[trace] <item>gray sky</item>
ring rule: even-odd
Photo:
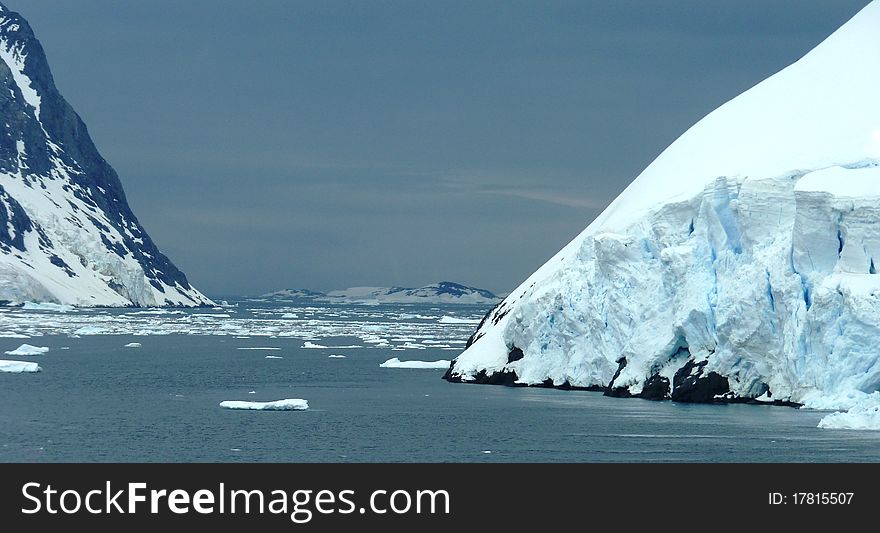
[[[156,242],[199,288],[210,295],[254,294],[285,287],[328,289],[359,285],[418,285],[448,279],[503,292],[511,289],[578,233],[666,146],[704,114],[801,56],[867,4],[867,0],[469,1],[415,1],[155,0],[146,3],[111,0],[5,0],[6,5],[27,17],[45,48],[59,89],[84,119],[100,151],[119,173],[132,208]]]

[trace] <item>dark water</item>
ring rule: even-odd
[[[23,339],[29,343],[52,348],[49,353],[26,359],[39,362],[44,370],[35,374],[0,374],[0,462],[36,461],[327,462],[506,462],[698,461],[703,462],[859,462],[880,460],[880,434],[815,428],[823,413],[776,407],[737,405],[692,405],[607,398],[598,393],[448,384],[440,379],[443,370],[385,369],[377,365],[390,357],[426,360],[449,359],[459,352],[439,349],[395,351],[379,348],[343,349],[303,349],[299,338],[265,338],[174,334],[157,336],[97,335],[72,338],[65,334]],[[217,406],[223,400],[269,401],[284,398],[307,398],[311,410],[285,412],[225,410]],[[0,352],[17,347],[23,340],[2,338]],[[337,345],[359,344],[358,338],[323,338]],[[277,351],[238,350],[249,345],[281,347]],[[144,344],[140,349],[121,348],[132,341]],[[346,359],[328,359],[329,353],[346,354]],[[267,353],[284,359],[265,359]]]

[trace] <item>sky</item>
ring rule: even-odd
[[[83,118],[99,150],[119,174],[132,209],[158,245],[206,295],[253,295],[283,288],[335,289],[361,285],[413,287],[447,279],[503,293],[511,290],[576,235],[668,145],[708,112],[802,56],[867,4],[867,0],[738,0],[424,1],[152,0],[146,3],[111,0],[3,0],[27,18],[44,47],[59,90]]]

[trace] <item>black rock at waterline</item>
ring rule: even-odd
[[[670,384],[669,379],[663,376],[654,375],[646,382],[639,396],[642,399],[658,401],[663,400],[670,399]]]
[[[451,362],[449,369],[443,374],[443,379],[452,383],[487,385],[499,385],[516,387],[552,388],[562,390],[601,392],[606,396],[618,398],[635,398],[653,401],[669,400],[682,403],[740,403],[795,407],[801,407],[799,403],[783,400],[759,401],[753,398],[739,397],[730,392],[728,379],[712,371],[702,375],[707,361],[696,362],[689,359],[675,374],[671,385],[668,378],[656,374],[647,380],[640,393],[634,394],[626,386],[616,386],[615,382],[627,364],[626,358],[622,358],[618,360],[619,367],[608,385],[574,386],[567,381],[558,385],[549,379],[537,384],[527,384],[518,382],[518,377],[515,371],[507,369],[491,373],[482,370],[471,380],[463,380],[460,375],[454,374],[455,361]],[[525,356],[521,349],[514,347],[509,352],[508,357],[509,363],[520,359]]]
[[[703,403],[710,403],[722,398],[730,392],[728,379],[712,371],[707,374],[703,375],[707,360],[696,363],[690,359],[685,365],[676,372],[673,378],[672,400],[678,402]]]

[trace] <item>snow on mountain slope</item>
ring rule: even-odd
[[[0,181],[0,302],[11,303],[38,301],[78,305],[105,305],[110,306],[199,305],[212,303],[188,283],[186,277],[154,245],[129,208],[117,174],[98,153],[83,122],[57,90],[41,46],[25,19],[0,4]]]
[[[694,125],[652,162],[599,217],[488,314],[445,377],[453,381],[598,388],[611,395],[689,401],[779,400],[826,408],[851,406],[853,395],[870,394],[880,386],[880,218],[880,0],[874,1],[805,57],[722,106]]]

